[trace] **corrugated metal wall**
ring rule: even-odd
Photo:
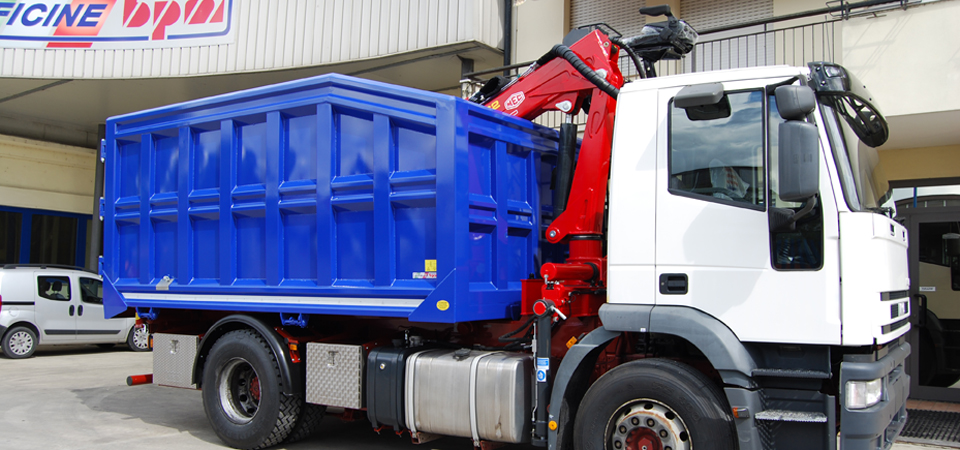
[[[674,11],[677,17],[684,19],[697,30],[708,30],[773,17],[773,0],[681,0],[679,13]],[[626,36],[637,35],[645,22],[645,17],[639,14],[638,10],[646,5],[646,0],[573,0],[571,4],[571,24],[573,28],[587,24],[600,23],[607,23]],[[663,21],[663,17],[656,17],[652,21]]]
[[[502,44],[502,0],[239,0],[235,27],[237,32],[234,44],[199,47],[125,50],[55,49],[0,49],[0,77],[49,78],[96,78],[173,77],[294,68],[351,61],[431,48],[459,42],[477,41],[496,48]]]
[[[637,35],[645,23],[645,16],[639,14],[639,9],[645,6],[647,0],[572,0],[571,5],[571,26],[575,28],[589,24],[606,23],[627,37]],[[663,18],[655,18],[654,21],[658,21]]]
[[[699,31],[707,31],[721,27],[736,25],[758,20],[773,18],[773,0],[681,0],[681,8],[682,18]]]

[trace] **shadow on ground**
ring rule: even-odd
[[[123,420],[140,420],[148,424],[174,429],[182,433],[185,432],[205,442],[221,445],[220,440],[210,428],[204,413],[199,391],[145,385],[130,387],[125,386],[105,387],[72,390],[82,404],[93,411],[113,413],[123,416]]]

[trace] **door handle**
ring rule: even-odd
[[[918,302],[918,307],[919,313],[917,319],[917,326],[922,327],[926,327],[927,315],[927,299],[926,295],[920,294],[914,294]]]
[[[69,314],[70,316],[74,316],[75,307],[72,304],[69,308]]]
[[[685,295],[688,291],[688,278],[686,274],[679,273],[665,273],[660,275],[659,280],[659,290],[661,294],[668,295]]]
[[[83,315],[83,307],[84,306],[80,305],[78,307],[78,315],[81,316]]]

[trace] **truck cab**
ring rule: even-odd
[[[816,125],[819,180],[810,212],[785,229],[775,228],[779,214],[796,214],[806,202],[786,201],[780,196],[779,125],[787,121],[778,113],[775,87],[797,85],[810,78],[809,69],[775,67],[703,73],[644,80],[626,85],[619,101],[611,168],[609,239],[609,303],[683,306],[699,309],[725,323],[742,341],[830,345],[868,345],[888,343],[908,332],[907,232],[903,226],[876,211],[886,194],[886,181],[876,172],[876,150],[859,144],[842,113],[823,101],[806,119]],[[722,84],[725,111],[697,116],[675,105],[674,98],[689,85]],[[669,279],[685,280],[682,287],[663,289],[660,282]],[[784,319],[759,321],[758,316]]]
[[[725,394],[736,418],[741,448],[750,448],[764,431],[779,427],[774,439],[778,443],[790,436],[822,433],[823,448],[836,448],[834,408],[840,404],[842,448],[886,448],[904,423],[909,381],[902,368],[910,347],[903,340],[910,328],[906,229],[878,209],[889,193],[886,181],[878,170],[875,143],[887,129],[862,85],[839,65],[817,63],[802,68],[781,66],[700,73],[642,80],[627,84],[620,92],[611,159],[608,231],[608,301],[599,311],[606,330],[651,333],[646,345],[664,348],[691,345],[701,351],[723,380]],[[787,98],[793,111],[796,99],[778,95],[778,89],[809,96],[803,112],[782,112],[777,101]],[[816,181],[799,196],[794,183],[797,169]],[[810,136],[802,137],[783,125],[798,121]],[[832,378],[837,386],[824,389]]]

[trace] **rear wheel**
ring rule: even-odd
[[[578,410],[574,433],[575,448],[582,450],[705,450],[737,449],[734,424],[721,390],[702,374],[685,365],[669,360],[651,359],[627,363],[608,372],[589,388]]]
[[[326,406],[304,403],[301,409],[299,417],[294,427],[284,442],[286,444],[297,442],[308,437],[314,433],[325,414]]]
[[[288,437],[297,422],[303,402],[302,396],[288,396],[281,393],[279,367],[277,362],[264,340],[254,332],[246,330],[228,332],[214,344],[208,356],[203,375],[202,395],[205,413],[215,432],[228,445],[242,449],[259,449],[278,444]]]
[[[19,359],[31,357],[35,351],[37,343],[37,336],[35,332],[27,327],[21,326],[17,326],[10,329],[3,338],[2,347],[5,354],[10,358],[15,359]]]

